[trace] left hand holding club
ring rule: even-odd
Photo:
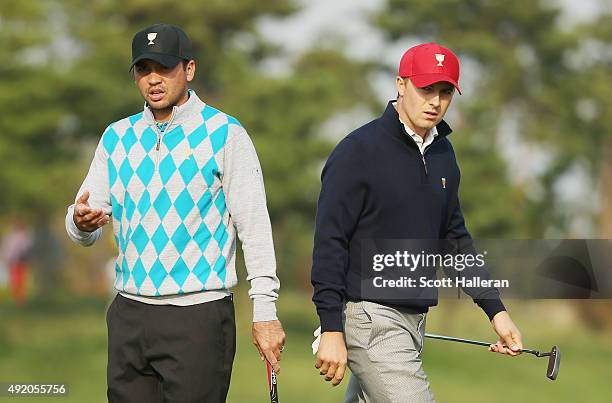
[[[276,373],[280,373],[280,366],[281,354],[285,341],[285,333],[279,320],[254,322],[252,327],[253,343],[260,353],[260,358],[269,362]]]
[[[493,344],[489,347],[489,351],[512,356],[516,356],[521,354],[521,349],[523,348],[522,337],[519,330],[510,317],[507,311],[501,311],[494,316],[491,322],[495,331],[500,337],[499,341],[495,344]]]

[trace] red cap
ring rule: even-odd
[[[407,50],[400,61],[398,76],[403,77],[408,77],[416,87],[422,88],[437,82],[443,81],[451,83],[457,90],[461,94],[460,88],[458,84],[460,71],[459,60],[455,54],[450,50],[437,44],[432,42],[415,46]]]

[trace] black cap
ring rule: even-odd
[[[182,60],[192,60],[192,45],[190,40],[184,31],[177,26],[166,24],[156,24],[141,31],[135,34],[132,43],[132,62],[130,66],[130,71],[136,63],[144,59],[150,59],[158,62],[167,67],[174,67]]]

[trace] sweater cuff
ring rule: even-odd
[[[74,206],[71,206],[71,209],[69,209],[65,219],[66,228],[69,236],[73,241],[78,243],[84,246],[91,246],[96,240],[96,233],[102,229],[98,228],[96,230],[91,232],[83,231],[78,228],[74,222],[73,216]]]
[[[480,308],[486,313],[490,321],[491,321],[496,314],[502,311],[505,311],[506,309],[504,305],[500,299],[480,299],[475,301]]]
[[[321,333],[326,332],[343,332],[344,330],[342,316],[342,309],[338,309],[336,310],[322,310],[318,311],[319,317],[320,317]]]
[[[271,301],[259,300],[255,299],[253,302],[253,322],[257,322],[277,320],[276,306],[275,301]]]

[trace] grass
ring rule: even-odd
[[[423,355],[424,365],[438,402],[462,403],[531,401],[536,402],[609,402],[610,383],[609,379],[612,344],[609,337],[585,329],[564,303],[550,301],[541,303],[508,304],[515,320],[521,327],[527,346],[546,350],[555,343],[560,346],[563,354],[559,378],[554,383],[545,378],[546,360],[527,355],[511,358],[489,353],[478,347],[431,340],[427,340]],[[32,303],[18,310],[7,303],[0,303],[0,381],[67,382],[71,388],[67,398],[20,398],[19,402],[63,402],[86,403],[105,402],[106,331],[104,318],[106,301],[65,298],[52,304]],[[314,361],[310,348],[312,331],[317,322],[314,310],[307,296],[285,292],[279,304],[280,316],[287,333],[287,344],[279,377],[279,393],[281,401],[294,403],[309,402],[341,402],[346,382],[335,388],[324,382],[313,367]],[[250,341],[250,303],[245,299],[245,290],[237,290],[238,346],[228,403],[269,402],[264,366]],[[441,307],[434,309],[428,317],[428,331],[477,339],[493,340],[493,333],[484,316],[470,301],[441,301]],[[15,400],[11,398],[0,398],[0,402]]]

